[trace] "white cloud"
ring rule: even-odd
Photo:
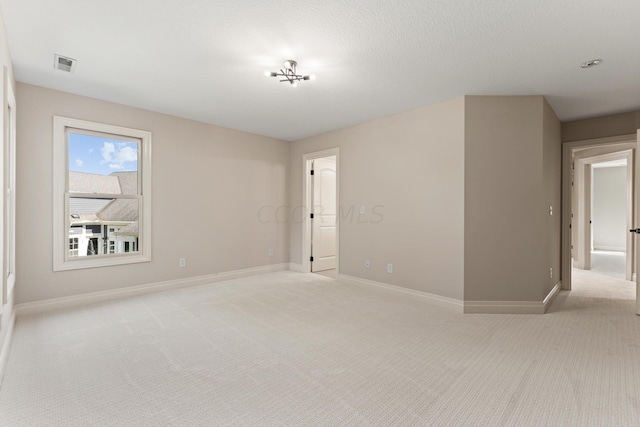
[[[125,169],[125,163],[133,162],[137,162],[138,158],[137,148],[131,143],[119,142],[117,145],[111,142],[104,142],[101,152],[103,160],[101,163],[109,163],[109,167],[113,169]]]
[[[83,160],[79,159],[75,159],[75,163],[77,167],[82,167],[83,165]]]
[[[114,159],[117,163],[132,162],[137,161],[137,150],[130,146],[125,146],[123,147],[119,147],[115,154]]]
[[[113,154],[115,151],[115,146],[113,143],[109,142],[104,142],[101,151],[102,156],[105,162],[111,161],[113,156]]]

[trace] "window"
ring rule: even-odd
[[[78,246],[79,238],[70,238],[69,241],[69,252],[71,256],[77,256],[78,254]]]
[[[150,261],[151,257],[150,227],[151,133],[143,131],[55,116],[54,121],[54,271],[96,267]]]

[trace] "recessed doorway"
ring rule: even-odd
[[[637,134],[564,143],[563,148],[562,260],[562,290],[572,290],[572,269],[577,267],[577,278],[595,275],[595,280],[604,284],[612,280],[638,288],[636,269],[638,263],[637,234],[640,234],[637,202],[639,190],[637,170]],[[606,210],[612,206],[593,206],[594,199],[601,199],[599,203],[611,204],[616,203],[618,207],[615,215]],[[615,189],[616,194],[611,194],[611,180],[621,183],[622,187]],[[614,215],[616,232],[612,234],[608,228],[613,222]],[[640,313],[640,306],[636,297],[636,311]]]

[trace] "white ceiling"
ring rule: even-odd
[[[287,140],[294,140],[463,95],[545,95],[562,121],[640,109],[640,0],[426,0],[406,1],[370,0],[107,0],[0,0],[17,81],[33,84]],[[318,75],[316,81],[304,81],[296,88],[263,75],[265,70],[276,71],[285,59],[297,59],[299,72]],[[55,53],[79,60],[75,73],[69,74],[52,68]],[[604,63],[591,69],[580,69],[581,62],[601,57]]]

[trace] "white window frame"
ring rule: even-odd
[[[138,263],[151,261],[151,140],[152,136],[151,132],[94,122],[58,116],[54,116],[53,123],[53,271],[61,271]],[[138,168],[140,189],[139,232],[140,247],[138,252],[131,252],[124,254],[111,254],[72,258],[68,257],[69,239],[69,214],[66,201],[67,195],[68,158],[67,132],[69,128],[93,132],[105,133],[128,138],[135,138],[140,140],[140,152]]]
[[[0,115],[0,127],[2,131],[2,152],[0,164],[0,173],[4,193],[0,205],[0,224],[2,224],[3,238],[0,247],[0,270],[3,274],[3,278],[0,284],[1,304],[7,304],[15,284],[15,259],[16,225],[15,221],[16,215],[15,205],[16,199],[15,195],[16,181],[16,101],[14,91],[6,65],[2,70],[1,79],[3,86],[3,111]]]

